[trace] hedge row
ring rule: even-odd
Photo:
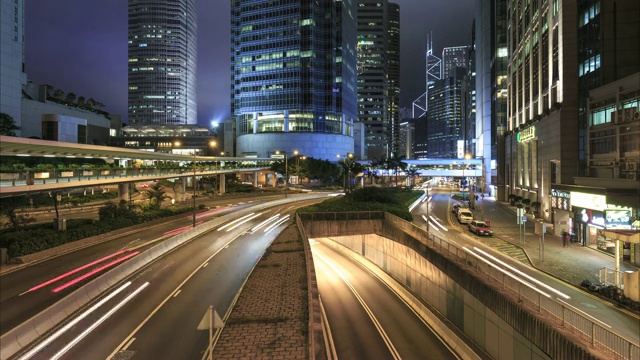
[[[142,213],[138,213],[134,216],[116,218],[105,220],[92,220],[88,219],[74,220],[70,219],[67,223],[67,231],[54,231],[51,224],[40,224],[36,226],[27,227],[19,231],[6,231],[2,233],[2,238],[0,241],[0,247],[7,247],[9,257],[18,257],[45,250],[74,241],[102,234],[119,229],[154,220],[192,211],[192,208],[167,208],[158,210],[148,211]]]

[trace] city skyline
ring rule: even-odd
[[[26,69],[28,80],[38,84],[46,84],[88,98],[93,98],[105,104],[105,110],[127,118],[127,0],[116,0],[97,4],[74,0],[60,2],[30,1],[26,3],[25,30]],[[427,32],[433,31],[434,47],[438,53],[443,47],[465,45],[470,43],[475,0],[457,0],[449,2],[445,9],[436,1],[412,0],[396,0],[401,12],[401,89],[400,106],[411,107],[411,102],[424,92],[424,82],[414,79],[425,79],[425,57]],[[210,121],[222,121],[229,118],[230,106],[229,90],[230,6],[228,2],[199,1],[198,6],[198,85],[197,89],[198,121],[199,125],[208,125]],[[457,20],[458,27],[452,30],[450,24],[452,17]],[[210,14],[216,14],[220,21],[213,21]]]

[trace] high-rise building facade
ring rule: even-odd
[[[21,126],[21,110],[22,88],[26,83],[24,48],[24,0],[1,0],[0,25],[0,112],[5,113],[12,117],[17,125]],[[20,131],[15,132],[19,135]]]
[[[457,46],[455,47],[447,47],[443,48],[442,55],[442,78],[453,76],[457,67],[467,68],[468,64],[468,56],[469,46]]]
[[[452,76],[435,81],[433,88],[428,91],[429,98],[428,100],[429,108],[427,115],[427,154],[428,158],[458,158],[458,141],[462,139],[461,128],[462,112],[462,85],[466,72],[465,68],[457,67]]]
[[[400,116],[399,112],[400,34],[400,10],[398,5],[391,3],[386,0],[366,0],[358,2],[357,12],[358,46],[358,120],[364,124],[366,129],[365,140],[367,147],[367,157],[371,159],[387,156],[392,152],[398,151]]]
[[[342,1],[286,0],[276,2],[269,0],[238,0],[231,3],[231,64],[232,72],[231,95],[231,113],[236,123],[236,156],[246,156],[269,157],[277,151],[293,156],[295,150],[302,155],[335,161],[338,155],[342,157],[354,151],[353,124],[357,119],[356,46],[356,0]]]
[[[474,157],[483,159],[483,175],[482,180],[484,191],[506,202],[508,195],[506,189],[507,168],[505,158],[504,137],[507,121],[507,66],[509,58],[507,16],[507,0],[477,0],[476,5],[476,19],[475,42],[476,105],[475,124],[475,148]]]
[[[129,0],[128,5],[128,123],[132,125],[176,125],[197,124],[196,89],[197,37],[196,12],[196,0],[175,0],[171,1],[155,0]]]
[[[560,218],[570,215],[548,210],[552,202],[548,195],[555,184],[573,184],[578,170],[578,116],[577,101],[578,97],[577,28],[578,13],[576,1],[561,0],[524,2],[512,0],[508,2],[508,39],[509,43],[507,129],[505,152],[508,178],[506,182],[507,192],[541,204],[540,214],[548,221],[554,221],[554,213]]]

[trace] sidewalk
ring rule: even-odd
[[[528,222],[526,228],[526,239],[524,249],[533,266],[553,276],[578,287],[585,278],[593,282],[600,282],[598,275],[601,268],[606,267],[613,269],[615,264],[613,256],[597,250],[575,243],[570,243],[567,248],[562,246],[561,236],[546,233],[544,237],[544,261],[540,261],[540,235],[534,234],[534,222]],[[480,201],[485,211],[501,212],[508,211],[512,213],[515,222],[516,207],[511,206],[505,202],[500,202],[491,197],[486,197]],[[514,234],[500,234],[499,237],[521,247],[518,232]],[[620,261],[620,271],[636,271],[640,269],[631,264]]]

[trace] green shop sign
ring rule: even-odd
[[[531,126],[518,133],[517,134],[517,142],[519,143],[528,141],[536,137],[535,126]]]

